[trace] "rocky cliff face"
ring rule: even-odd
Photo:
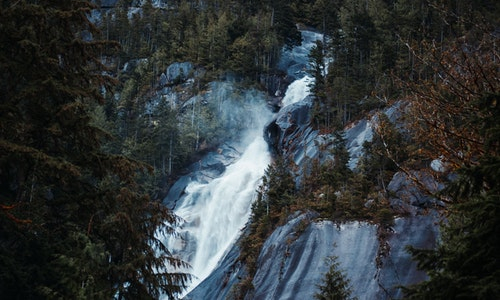
[[[286,224],[276,229],[266,241],[258,258],[258,269],[252,283],[255,289],[253,294],[246,295],[246,299],[311,299],[317,291],[317,287],[329,267],[325,261],[328,256],[337,256],[341,267],[350,281],[354,295],[360,299],[393,299],[402,297],[400,286],[410,285],[424,280],[426,275],[418,270],[415,263],[405,249],[409,245],[421,248],[434,248],[439,232],[438,224],[439,214],[428,208],[439,204],[436,200],[420,193],[403,173],[396,173],[388,188],[392,194],[391,203],[394,209],[405,212],[406,217],[397,218],[392,226],[383,228],[373,224],[355,221],[338,224],[328,220],[319,220],[314,212],[298,212],[289,218]],[[307,98],[279,112],[276,117],[267,127],[265,134],[267,141],[276,152],[291,159],[303,170],[308,162],[313,159],[327,160],[331,159],[328,149],[333,137],[319,134],[308,125],[308,116],[312,100]],[[245,266],[237,262],[238,250],[237,244],[225,257],[218,267],[210,276],[188,295],[185,299],[225,299],[230,296],[235,286],[246,275]],[[376,118],[372,117],[353,124],[346,131],[347,145],[351,156],[350,167],[355,170],[363,142],[371,139]],[[440,189],[439,185],[431,180],[424,174],[418,174],[434,189]],[[399,112],[397,107],[392,107],[384,111],[391,119]],[[298,176],[304,171],[297,171]]]
[[[438,229],[434,223],[439,219],[435,213],[396,219],[387,240],[381,243],[377,233],[379,229],[376,225],[363,222],[351,222],[339,224],[324,220],[314,220],[315,214],[307,212],[295,215],[284,225],[276,229],[265,243],[258,259],[258,270],[253,279],[254,293],[246,296],[246,299],[312,299],[323,276],[329,270],[325,260],[328,256],[337,256],[341,267],[350,281],[354,295],[359,299],[397,299],[403,295],[398,286],[414,284],[425,279],[425,274],[417,270],[415,263],[405,249],[407,245],[424,248],[434,247],[438,234]],[[246,274],[245,267],[238,262],[239,249],[236,245],[226,256],[219,266],[210,276],[188,295],[185,299],[226,299],[232,295],[235,287]]]
[[[418,247],[432,247],[437,235],[434,216],[422,216],[397,219],[391,231],[390,238],[381,244],[377,234],[378,226],[361,222],[350,222],[343,224],[336,224],[330,221],[312,221],[311,213],[303,213],[290,219],[287,224],[277,229],[267,240],[259,257],[259,267],[253,281],[255,292],[251,299],[311,299],[317,291],[316,285],[321,281],[328,268],[325,259],[330,256],[337,256],[341,266],[351,283],[353,295],[361,299],[392,299],[402,296],[398,286],[420,282],[426,275],[416,270],[416,266],[404,249],[405,245],[412,245]],[[381,248],[388,248],[386,256],[381,256]],[[305,224],[310,224],[302,231],[298,230]]]

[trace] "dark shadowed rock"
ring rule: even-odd
[[[407,173],[402,172],[396,172],[387,187],[387,189],[395,196],[390,199],[392,208],[401,213],[410,213],[413,215],[417,214],[421,208],[427,208],[439,206],[444,206],[444,203],[431,196],[431,193],[436,193],[444,188],[444,185],[434,180],[433,176],[423,171],[412,171],[411,175],[417,182],[409,178]],[[422,188],[418,185],[425,187],[427,194]]]
[[[174,210],[177,204],[177,201],[181,198],[184,193],[186,188],[192,181],[191,177],[190,175],[186,175],[181,177],[171,186],[167,195],[163,200],[163,204],[169,208],[169,209]]]
[[[310,112],[312,105],[312,98],[307,98],[303,100],[285,107],[277,113],[276,118],[265,129],[265,135],[266,139],[275,152],[286,156],[291,155],[299,160],[306,155],[303,152],[314,147],[314,139],[318,133],[309,126],[310,118]],[[301,162],[294,159],[297,164]]]
[[[422,215],[413,217],[396,219],[387,243],[390,249],[388,255],[382,259],[382,266],[378,275],[378,281],[380,285],[380,289],[381,299],[402,299],[403,295],[402,290],[398,287],[404,285],[412,285],[427,279],[425,272],[418,270],[416,261],[412,260],[411,256],[406,250],[407,245],[411,245],[417,248],[431,249],[435,247],[439,234],[439,230],[435,223],[439,221],[438,213],[432,212],[428,215]]]
[[[277,73],[275,74],[265,74],[261,75],[260,79],[260,83],[265,87],[267,92],[271,97],[269,103],[275,112],[279,111],[279,106],[288,86],[293,80],[292,78],[288,76],[284,73]]]

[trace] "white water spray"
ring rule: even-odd
[[[195,249],[189,262],[192,267],[193,275],[197,277],[192,281],[191,288],[196,286],[200,282],[207,277],[239,235],[240,231],[248,220],[255,191],[266,167],[271,162],[267,144],[261,135],[255,137],[238,161],[228,167],[223,175],[206,184],[193,183],[188,186],[186,191],[188,194],[185,199],[182,206],[175,210],[176,214],[186,221],[183,230],[189,231],[189,236],[195,244]]]
[[[295,103],[302,100],[309,95],[310,91],[310,85],[314,82],[314,78],[307,75],[302,78],[297,80],[296,80],[289,85],[282,101],[282,107]]]

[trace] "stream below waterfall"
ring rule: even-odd
[[[249,91],[248,97],[253,97],[252,101],[256,106],[248,107],[244,115],[240,115],[240,121],[247,123],[246,128],[239,141],[226,143],[226,148],[231,148],[237,157],[226,164],[223,171],[218,177],[200,180],[193,176],[180,194],[173,212],[182,219],[177,229],[178,236],[169,238],[166,242],[168,248],[172,253],[190,264],[192,268],[186,271],[194,275],[193,280],[185,293],[189,292],[207,277],[231,248],[249,219],[251,211],[251,206],[256,196],[256,191],[263,175],[271,160],[269,148],[263,136],[265,127],[274,117],[266,105],[266,100],[263,94]],[[303,44],[288,51],[284,51],[279,65],[290,76],[295,79],[289,86],[282,102],[283,106],[292,104],[305,98],[309,93],[309,85],[314,81],[306,72],[308,65],[308,54],[315,41],[322,38],[321,34],[308,31],[302,31]],[[222,93],[218,91],[212,91],[214,95],[226,94],[230,97],[231,93]],[[215,155],[223,155],[224,150],[220,149]],[[228,88],[223,85],[218,88]]]

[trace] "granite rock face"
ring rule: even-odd
[[[408,216],[395,219],[391,227],[380,227],[374,224],[356,221],[338,224],[328,220],[317,220],[317,215],[313,212],[299,212],[289,218],[286,224],[276,229],[265,242],[258,258],[258,267],[252,283],[255,290],[244,299],[312,299],[324,275],[329,269],[326,258],[334,255],[349,281],[354,295],[359,299],[391,299],[403,297],[400,286],[410,285],[424,280],[427,276],[419,270],[406,249],[409,245],[420,248],[433,248],[439,236],[439,214],[431,208],[440,202],[420,192],[404,173],[396,173],[388,186],[392,196],[391,206]],[[309,126],[307,117],[312,104],[309,98],[281,110],[265,131],[267,141],[275,151],[293,160],[298,166],[297,176],[301,176],[307,167],[307,162],[313,159],[327,160],[332,158],[328,150],[333,143],[334,137],[319,134]],[[205,299],[225,299],[246,274],[245,267],[237,259],[238,248],[237,244],[220,263],[218,268],[203,282],[190,293],[186,299],[197,299],[203,295]],[[361,149],[364,141],[371,141],[376,120],[376,115],[355,123],[346,129],[347,146],[351,156],[350,168],[355,169],[358,160],[362,154]],[[414,173],[426,186],[435,191],[443,188],[424,173]],[[384,111],[390,118],[397,112],[397,108],[391,107]]]
[[[245,299],[312,299],[314,294],[318,292],[317,286],[329,268],[326,259],[335,255],[340,266],[350,283],[353,293],[358,299],[393,299],[402,297],[402,292],[397,286],[414,284],[425,279],[426,274],[416,269],[416,264],[405,249],[407,245],[424,248],[433,248],[439,232],[435,224],[438,220],[435,214],[396,219],[387,239],[381,242],[378,236],[378,226],[364,222],[350,222],[339,224],[324,220],[320,221],[313,221],[316,215],[310,212],[296,214],[284,225],[276,229],[266,241],[258,258],[258,269],[252,283],[256,290],[251,294],[247,295]],[[185,299],[226,299],[239,281],[246,276],[245,267],[237,261],[238,247],[234,247],[211,275],[188,295]]]
[[[439,220],[438,213],[432,212],[427,215],[420,215],[396,219],[386,244],[388,255],[381,257],[381,264],[377,279],[379,286],[379,299],[401,299],[403,296],[402,291],[396,286],[405,285],[411,285],[425,280],[427,277],[425,273],[417,269],[417,264],[406,250],[408,244],[417,248],[424,248],[429,249],[435,247],[439,234],[439,227],[436,225]],[[362,298],[368,299],[369,293]]]

